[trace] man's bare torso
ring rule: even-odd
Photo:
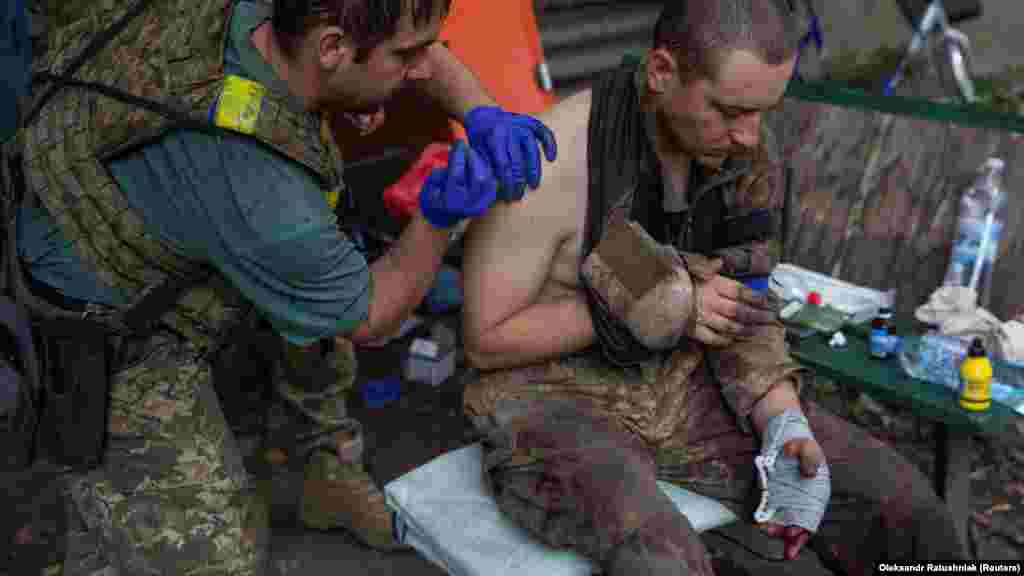
[[[556,133],[559,149],[557,161],[547,164],[540,187],[515,204],[497,204],[469,228],[464,256],[464,277],[466,300],[464,319],[468,341],[467,352],[480,352],[476,360],[486,365],[486,354],[511,354],[521,359],[551,357],[543,351],[566,353],[588,345],[594,337],[579,280],[581,248],[588,210],[589,188],[588,139],[592,97],[589,89],[563,100],[539,118]],[[531,337],[537,331],[552,335],[541,339]],[[499,343],[500,351],[490,351],[491,342]]]
[[[572,143],[565,152],[566,156],[558,159],[558,170],[564,170],[574,183],[571,187],[549,190],[548,193],[574,196],[574,212],[565,214],[562,225],[566,228],[560,232],[562,236],[552,258],[550,272],[539,299],[563,297],[579,288],[578,274],[588,202],[589,173],[587,151],[592,93],[588,90],[573,96],[560,103],[553,111],[549,119],[560,139],[567,134],[571,135]],[[689,171],[689,162],[683,162],[678,165],[667,166],[666,181],[674,187],[673,193],[684,195]]]

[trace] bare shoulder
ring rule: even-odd
[[[585,213],[586,192],[588,184],[587,155],[589,114],[591,109],[591,91],[587,89],[564,99],[543,114],[541,119],[555,134],[558,144],[558,157],[555,162],[546,167],[545,180],[536,194],[543,203],[560,212],[559,218],[564,227],[561,231],[563,237],[575,233],[579,223],[578,214]]]
[[[591,106],[591,89],[586,89],[563,99],[542,114],[541,118],[553,131],[565,133],[581,130],[585,134]]]
[[[561,213],[559,231],[549,273],[549,280],[559,286],[572,288],[578,284],[578,272],[587,209],[589,178],[587,156],[589,119],[591,107],[591,90],[585,90],[562,101],[550,111],[549,125],[559,139],[559,154],[555,188],[548,192],[558,197],[556,206],[550,208]]]

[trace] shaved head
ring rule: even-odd
[[[680,65],[683,81],[698,75],[714,79],[722,57],[731,51],[742,50],[750,52],[767,64],[774,66],[781,64],[796,54],[801,32],[799,19],[791,4],[792,0],[667,0],[655,28],[653,48],[666,48],[672,51]]]

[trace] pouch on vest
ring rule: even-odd
[[[41,397],[38,376],[38,367],[31,327],[27,314],[10,299],[0,295],[0,471],[12,471],[28,467],[34,457],[34,441],[40,414]]]
[[[42,387],[46,396],[40,427],[40,445],[53,460],[63,465],[83,470],[94,467],[100,463],[105,448],[111,371],[112,347],[108,331],[99,323],[81,320],[45,319],[36,322],[38,336]]]

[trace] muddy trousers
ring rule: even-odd
[[[240,453],[220,407],[207,363],[197,360],[195,349],[173,337],[157,335],[145,347],[145,355],[122,367],[112,382],[108,448],[102,466],[71,481],[71,496],[84,523],[96,537],[103,562],[117,569],[120,576],[256,576],[264,573],[267,529],[266,515],[246,485],[246,476]]]
[[[759,440],[739,428],[715,384],[696,382],[673,438],[653,449],[620,423],[624,420],[602,403],[582,395],[579,400],[498,400],[493,415],[475,420],[486,436],[484,472],[502,511],[550,546],[573,549],[596,562],[606,575],[705,575],[714,573],[707,550],[689,522],[659,490],[655,481],[664,480],[723,503],[744,522],[752,522],[752,496],[757,497],[753,461],[759,450]],[[872,574],[878,561],[962,560],[970,557],[959,543],[950,514],[920,471],[901,455],[857,427],[807,401],[803,409],[831,467],[832,497],[818,532],[805,547],[817,554],[822,565],[839,574]]]

